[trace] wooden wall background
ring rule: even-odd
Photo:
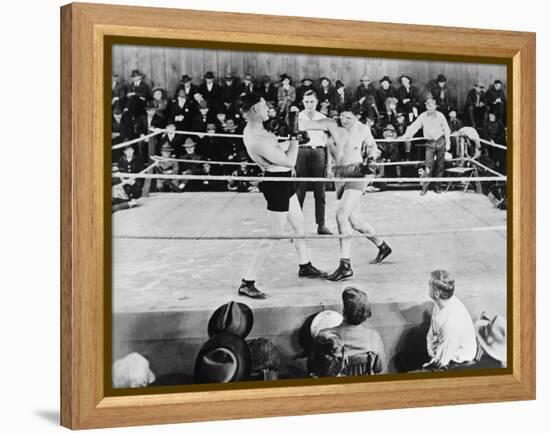
[[[296,83],[306,76],[315,79],[324,75],[334,80],[341,79],[352,90],[358,85],[361,76],[368,74],[376,86],[382,76],[389,75],[395,86],[399,76],[403,73],[409,74],[413,80],[413,85],[417,86],[425,96],[432,81],[442,72],[447,78],[448,85],[457,97],[458,109],[462,110],[467,92],[472,88],[473,81],[479,77],[487,88],[496,79],[501,79],[506,88],[506,67],[501,65],[386,59],[292,54],[260,52],[247,52],[223,50],[195,49],[114,45],[112,63],[113,71],[128,80],[133,69],[139,69],[145,76],[145,80],[153,86],[165,88],[171,97],[182,75],[186,73],[192,77],[194,83],[200,83],[205,72],[211,69],[217,78],[231,72],[241,77],[247,72],[258,78],[266,74],[276,81],[281,73],[288,73]]]

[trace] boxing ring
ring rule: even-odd
[[[217,306],[232,300],[246,303],[253,310],[255,319],[250,338],[265,337],[272,339],[282,352],[282,357],[293,371],[287,371],[288,376],[299,377],[303,368],[294,355],[299,352],[298,330],[307,317],[324,309],[341,310],[341,293],[346,286],[353,285],[367,292],[374,309],[370,324],[379,331],[384,341],[390,362],[389,371],[399,371],[398,358],[406,338],[425,328],[432,307],[427,286],[430,271],[439,268],[449,270],[456,280],[456,293],[476,319],[484,310],[506,316],[507,284],[506,212],[495,208],[485,195],[472,192],[452,191],[420,197],[417,190],[390,190],[361,196],[361,212],[394,251],[381,265],[368,264],[378,250],[362,235],[354,234],[351,261],[355,273],[352,278],[338,282],[299,278],[291,229],[279,236],[271,236],[265,214],[265,201],[261,193],[215,192],[153,193],[134,208],[112,214],[112,250],[113,360],[130,350],[157,354],[151,363],[160,374],[191,369],[196,351],[205,340],[208,319]],[[319,235],[315,234],[313,194],[307,194],[303,207],[306,243],[312,263],[320,269],[331,273],[337,266],[339,258],[338,235]],[[269,295],[267,299],[259,300],[239,296],[236,290],[260,240],[267,237],[279,238],[257,280],[258,288]],[[149,174],[159,158],[142,172],[113,174],[125,180],[134,178],[246,180],[250,177]],[[328,229],[337,234],[335,219],[336,200],[335,192],[326,191],[326,217]],[[373,182],[418,182],[439,179],[435,178],[372,178]],[[478,177],[474,181],[507,181],[497,172],[494,176]],[[452,181],[472,181],[471,177],[457,178]],[[299,178],[313,182],[327,179]],[[273,178],[283,182],[288,178]]]

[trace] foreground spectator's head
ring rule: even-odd
[[[315,377],[333,377],[342,375],[345,363],[344,346],[342,339],[336,332],[328,330],[322,332],[315,338],[312,352],[308,358],[307,362],[308,372]]]
[[[224,127],[224,131],[227,132],[232,133],[236,131],[237,127],[238,127],[233,118],[228,118],[225,123]]]
[[[439,74],[437,78],[437,82],[439,86],[439,87],[443,88],[446,85],[447,79],[444,74]]]
[[[319,80],[320,86],[325,89],[329,87],[331,83],[331,81],[329,78],[322,76]]]
[[[372,316],[371,306],[366,293],[354,287],[346,287],[342,293],[343,307],[343,316],[346,323],[353,325],[358,325],[362,323]]]
[[[411,77],[405,74],[404,74],[400,77],[400,81],[403,86],[409,86],[412,82],[412,81]]]
[[[290,76],[285,73],[280,76],[280,81],[282,85],[287,86],[290,84],[291,78]]]
[[[474,89],[478,92],[481,92],[484,87],[482,83],[480,82],[482,81],[478,79],[474,81],[473,85]]]
[[[397,112],[396,117],[397,122],[399,123],[403,123],[405,120],[405,116],[403,112]]]
[[[368,87],[368,86],[371,82],[371,80],[369,76],[368,75],[365,75],[360,79],[361,85],[365,86],[363,87]]]
[[[152,96],[154,100],[158,102],[164,99],[166,99],[166,94],[165,90],[160,88],[157,88],[153,90],[153,92]]]
[[[193,94],[193,97],[196,103],[199,104],[203,101],[204,101],[204,97],[203,96],[200,92],[197,92]]]
[[[455,281],[447,270],[436,270],[430,273],[430,278],[428,283],[429,289],[429,296],[435,301],[442,300],[444,301],[449,299],[453,296],[455,288]]]
[[[134,352],[114,362],[112,369],[112,379],[114,388],[130,388],[145,387],[155,381],[155,374],[150,370],[149,361],[139,353]]]
[[[176,96],[178,100],[180,100],[185,101],[187,96],[186,97],[185,89],[183,88],[179,88]]]
[[[113,110],[113,116],[115,119],[117,123],[119,123],[121,122],[122,114],[123,111],[119,104],[118,103],[114,105]]]
[[[457,117],[457,113],[455,109],[450,109],[449,113],[447,114],[449,114],[449,118],[452,120],[456,119]]]
[[[139,69],[134,69],[133,71],[132,69],[131,76],[132,80],[134,83],[138,83],[141,81],[142,77],[142,75]]]
[[[502,81],[497,79],[498,80],[495,80],[493,85],[496,90],[500,90],[502,87]]]

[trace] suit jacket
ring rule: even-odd
[[[203,82],[199,87],[199,94],[200,92],[208,103],[208,105],[211,111],[216,111],[223,106],[221,95],[221,90],[219,84],[213,83],[211,90],[208,90],[206,82]]]
[[[454,104],[454,100],[448,87],[446,85],[442,88],[438,85],[436,85],[431,88],[430,92],[431,96],[435,99],[439,110],[445,114],[447,114],[450,108],[457,108]]]
[[[386,90],[381,87],[380,88],[376,90],[376,103],[379,113],[385,113],[386,111],[385,102],[388,97],[396,97],[396,92],[394,88],[390,86],[390,87]]]
[[[281,112],[286,112],[292,103],[296,102],[296,90],[294,86],[290,85],[287,91],[281,84],[278,88],[277,98],[278,100],[278,105]]]
[[[274,104],[275,106],[277,103],[277,89],[271,82],[267,88],[262,84],[258,86],[257,85],[256,91],[258,94],[266,100],[266,102],[270,102]]]
[[[344,95],[342,96],[336,91],[335,91],[333,96],[333,100],[331,104],[331,108],[332,110],[336,110],[340,113],[346,104],[350,104],[353,100],[353,94],[348,89],[344,88]]]
[[[186,88],[184,84],[180,83],[176,88],[173,99],[176,99],[180,89],[184,89],[186,93],[186,98],[189,102],[194,100],[193,95],[198,92],[198,86],[194,85],[195,84],[190,84],[189,88]]]
[[[125,111],[122,114],[121,118],[120,123],[116,122],[115,118],[116,117],[112,116],[112,121],[111,128],[113,133],[119,133],[119,135],[111,140],[113,145],[121,143],[132,139],[136,137],[133,124],[129,113]]]
[[[170,104],[170,110],[169,119],[175,123],[177,130],[185,131],[189,131],[192,127],[192,123],[194,116],[198,113],[195,103],[188,99],[186,99],[184,104],[181,107],[177,99],[173,99]],[[182,120],[176,120],[174,119],[179,116],[184,116]]]
[[[192,131],[201,132],[205,132],[207,123],[216,123],[216,119],[215,115],[213,115],[210,109],[205,117],[201,113],[197,114],[193,117],[191,128]]]
[[[224,104],[228,104],[233,105],[238,98],[240,94],[240,90],[235,82],[231,85],[224,85],[220,87],[221,100]],[[222,108],[227,109],[227,106]]]
[[[375,87],[371,84],[370,84],[366,87],[362,84],[361,84],[356,88],[355,95],[355,100],[358,101],[362,98],[364,97],[371,96],[375,97],[376,93]]]
[[[133,119],[135,119],[139,116],[145,113],[146,101],[152,98],[150,87],[142,79],[137,87],[135,83],[131,83],[127,88],[128,93],[135,93],[131,96],[128,96],[127,107]]]
[[[486,99],[487,103],[491,106],[497,104],[498,104],[497,99],[500,99],[500,103],[504,105],[506,104],[506,95],[503,89],[496,90],[493,85],[487,90],[486,95]]]
[[[420,105],[418,90],[415,86],[410,86],[408,90],[405,86],[400,86],[397,91],[397,97],[398,101],[397,110],[403,110],[404,113],[409,113],[413,111],[413,107],[418,109]],[[405,103],[403,99],[409,99],[409,101]]]
[[[473,108],[479,107],[480,102],[481,103],[486,104],[486,96],[485,92],[481,91],[478,95],[475,89],[471,89],[467,94],[465,106],[468,107],[475,107]]]
[[[254,93],[255,87],[253,83],[248,84],[248,85],[243,82],[242,81],[239,85],[238,83],[238,88],[237,97],[241,97],[245,95],[245,94],[249,94]]]
[[[333,86],[329,86],[325,91],[322,87],[318,90],[317,94],[319,101],[319,105],[318,109],[319,109],[321,104],[324,103],[328,103],[329,105],[329,110],[335,101],[335,95],[336,91],[334,87]]]

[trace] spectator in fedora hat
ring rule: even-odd
[[[436,100],[437,108],[438,110],[447,116],[452,106],[454,106],[454,101],[449,88],[447,85],[447,77],[443,74],[439,74],[433,85],[430,90],[431,97]]]
[[[341,337],[345,350],[346,356],[352,360],[354,356],[360,357],[369,352],[374,354],[375,361],[372,373],[379,374],[385,369],[385,351],[383,343],[379,333],[373,329],[367,326],[367,321],[372,315],[371,305],[365,292],[354,287],[349,286],[345,288],[342,293],[343,311],[343,320],[340,325],[320,331],[319,337],[327,333],[334,333]]]
[[[273,84],[270,77],[268,75],[264,75],[261,80],[256,89],[256,93],[258,93],[268,104],[277,105],[277,88]]]
[[[136,138],[132,121],[130,115],[127,110],[123,110],[122,106],[118,102],[113,106],[112,113],[111,129],[112,131],[112,145],[118,144],[132,139]]]
[[[181,134],[176,134],[176,127],[174,122],[169,121],[166,126],[166,131],[161,135],[158,143],[155,148],[155,154],[158,155],[160,154],[160,148],[165,142],[169,143],[174,150],[175,155],[179,158],[184,152],[183,146],[184,142],[184,136]]]
[[[404,73],[400,78],[401,85],[396,91],[398,102],[397,109],[405,114],[408,118],[409,122],[411,122],[418,117],[420,104],[418,89],[412,85],[412,78]]]
[[[324,76],[319,78],[319,88],[317,92],[320,106],[319,107],[319,111],[327,116],[329,115],[329,111],[335,101],[335,90],[330,79]]]
[[[134,69],[131,74],[132,82],[128,87],[127,99],[128,97],[127,106],[133,122],[136,122],[140,115],[145,115],[146,111],[145,109],[147,100],[151,99],[151,90],[148,84],[143,81],[143,75],[138,69]]]
[[[191,131],[202,132],[206,132],[206,125],[209,123],[216,123],[216,112],[211,109],[210,103],[205,100],[199,103],[198,108],[198,112],[193,118],[191,126]]]
[[[427,338],[427,349],[430,360],[422,366],[429,370],[438,370],[452,368],[457,368],[474,360],[477,350],[476,336],[471,316],[465,306],[455,294],[455,281],[448,271],[439,269],[431,272],[428,282],[429,296],[434,302],[434,306]]]
[[[385,76],[380,79],[380,87],[376,91],[376,104],[378,113],[386,113],[386,108],[385,103],[388,97],[396,98],[396,93],[395,89],[391,86],[392,80],[387,76]]]
[[[118,166],[121,173],[138,173],[143,170],[144,166],[143,161],[140,155],[136,153],[134,145],[128,145],[123,148],[123,154],[118,161]],[[143,179],[138,178],[136,179],[128,179],[125,181],[124,188],[128,196],[133,199],[141,198],[143,183]]]
[[[505,317],[497,314],[491,318],[484,310],[480,318],[474,325],[478,344],[478,349],[476,355],[476,362],[475,367],[479,368],[506,367],[507,363],[507,347],[506,336],[507,322]]]
[[[239,382],[245,380],[250,376],[251,370],[251,362],[250,351],[247,344],[243,338],[231,333],[221,332],[213,335],[200,349],[196,359],[194,372],[195,378],[195,383],[220,383]]]
[[[493,84],[487,91],[486,96],[488,107],[490,112],[494,113],[497,120],[501,121],[505,126],[506,122],[506,95],[502,85],[502,80],[496,79]]]
[[[154,168],[154,174],[167,174],[171,175],[179,173],[179,166],[177,161],[173,160],[166,160],[169,158],[174,158],[173,153],[174,149],[169,142],[164,142],[160,149],[160,156],[165,159],[160,160]],[[159,192],[181,192],[179,185],[180,181],[176,179],[156,179],[156,190]]]
[[[184,88],[180,88],[170,104],[170,119],[176,127],[176,130],[185,131],[191,130],[194,116],[198,113],[194,101],[188,99],[187,95]]]
[[[249,72],[243,76],[243,79],[239,86],[238,95],[239,99],[240,98],[248,94],[250,94],[254,93],[256,87],[252,76]]]
[[[191,161],[202,161],[203,157],[199,154],[196,153],[197,142],[191,137],[187,137],[182,147],[184,153],[177,156],[179,159],[183,159]],[[180,174],[193,175],[201,174],[202,170],[199,163],[180,161]],[[182,179],[178,186],[179,189],[188,191],[193,190],[198,182],[197,180]]]
[[[208,103],[208,105],[212,110],[214,112],[221,108],[223,105],[221,98],[221,93],[219,85],[215,83],[215,77],[212,71],[207,71],[204,75],[204,80],[200,85],[198,91]]]
[[[468,93],[466,97],[465,110],[464,109],[468,122],[468,126],[471,126],[475,128],[480,132],[486,117],[487,109],[486,96],[483,85],[479,79],[474,81],[472,89]]]
[[[349,106],[353,99],[353,95],[349,89],[345,85],[342,81],[336,79],[335,86],[334,98],[331,106],[331,110],[335,111],[338,115],[342,111],[345,106]]]
[[[235,102],[239,96],[240,91],[236,83],[238,77],[233,76],[233,74],[229,73],[224,77],[223,85],[220,88],[220,96],[222,104],[218,111],[224,113],[232,109]]]
[[[280,76],[280,84],[278,88],[278,92],[277,96],[279,111],[283,117],[287,112],[291,105],[295,102],[296,98],[296,91],[295,87],[291,85],[291,78],[285,73]]]
[[[198,91],[198,87],[192,83],[192,78],[187,74],[183,74],[180,81],[174,92],[174,99],[177,98],[180,89],[184,89],[185,95],[187,100],[193,101],[193,95]]]

